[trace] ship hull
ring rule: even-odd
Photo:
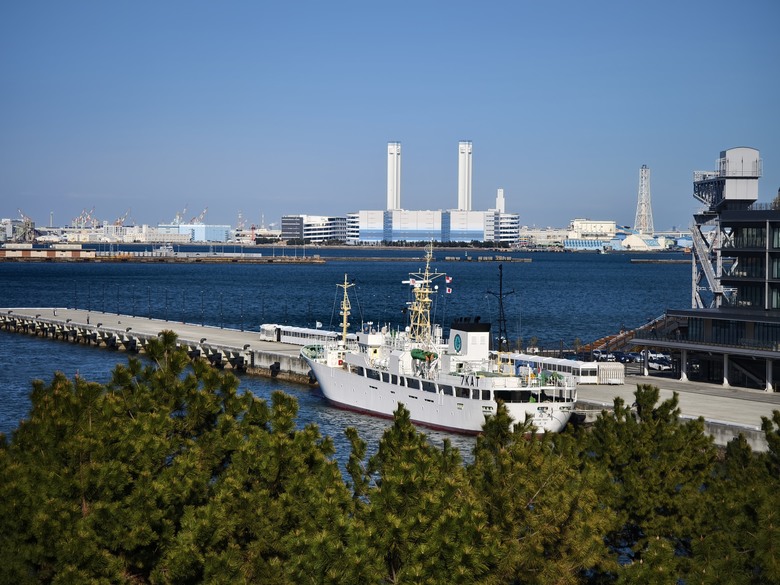
[[[437,391],[429,391],[402,386],[359,375],[342,367],[333,367],[304,356],[314,375],[326,400],[337,407],[387,418],[391,418],[401,403],[410,411],[410,419],[417,424],[430,428],[471,435],[480,433],[487,417],[494,415],[498,404],[491,399],[469,398],[450,396]],[[508,403],[506,407],[514,421],[521,423],[528,420],[533,424],[537,432],[560,432],[568,421],[574,406],[572,402]]]

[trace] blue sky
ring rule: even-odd
[[[528,225],[564,226],[575,216],[634,224],[640,165],[649,165],[655,228],[688,227],[697,205],[691,194],[693,170],[713,170],[720,150],[736,146],[758,147],[764,162],[759,199],[770,202],[780,186],[780,4],[777,0],[652,2],[612,1],[361,2],[49,1],[1,2],[0,8],[0,217],[18,217],[18,208],[41,224],[63,225],[93,206],[97,217],[111,221],[128,211],[137,224],[169,221],[186,205],[192,217],[208,207],[206,222],[235,224],[240,210],[248,223],[275,223],[284,214],[340,215],[361,209],[384,209],[386,200],[386,142],[402,142],[402,206],[407,209],[450,209],[457,204],[457,142],[473,141],[473,208],[486,209],[494,205],[496,188],[504,188],[507,208]]]

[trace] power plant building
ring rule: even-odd
[[[383,211],[362,210],[348,214],[346,220],[346,241],[351,244],[374,244],[405,241],[410,242],[429,241],[454,242],[493,241],[511,244],[517,243],[519,233],[519,215],[505,213],[505,202],[503,189],[498,190],[495,208],[485,211],[472,211],[472,142],[462,140],[458,145],[458,195],[457,208],[449,210],[407,210],[402,207],[400,194],[401,174],[401,142],[389,142],[387,149],[387,208]]]

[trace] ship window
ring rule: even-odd
[[[470,389],[466,388],[457,387],[456,390],[456,396],[460,398],[469,398],[469,390]]]
[[[397,375],[393,374],[391,376],[391,384],[396,385],[398,384],[398,379]]]
[[[390,379],[390,377],[389,373],[385,372],[382,372],[382,381],[387,383]]]
[[[371,379],[378,380],[380,379],[379,373],[375,370],[371,369],[367,369],[366,372],[367,377]]]
[[[407,378],[407,384],[406,384],[408,388],[417,389],[419,390],[420,386],[419,384],[419,380],[412,378]]]
[[[364,376],[364,371],[362,367],[358,366],[356,366],[355,369],[356,374],[359,376]]]
[[[482,400],[490,400],[491,398],[490,394],[490,390],[482,390]]]
[[[429,381],[423,381],[422,384],[423,390],[427,392],[436,392],[436,388],[434,383]]]
[[[479,399],[480,395],[480,393],[479,389],[472,389],[472,399]]]
[[[451,386],[443,385],[441,387],[443,394],[449,396],[453,396],[453,389]]]
[[[523,402],[522,397],[522,391],[502,390],[495,390],[495,400],[501,400],[506,403],[516,403]]]

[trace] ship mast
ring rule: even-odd
[[[499,315],[498,322],[499,326],[498,341],[498,345],[497,350],[500,352],[505,351],[505,344],[508,345],[508,336],[503,301],[504,297],[515,293],[514,289],[505,293],[503,290],[503,268],[502,264],[499,264],[499,292],[497,293],[488,290],[487,293],[496,296],[498,300]]]
[[[340,307],[340,314],[342,317],[342,333],[341,342],[343,346],[346,346],[347,338],[347,330],[349,326],[348,318],[350,314],[351,307],[348,295],[348,289],[355,285],[347,282],[349,281],[346,273],[343,284],[337,284],[337,286],[343,288],[343,296]]]
[[[430,273],[430,263],[433,257],[433,247],[432,243],[427,246],[425,259],[426,263],[424,273],[411,273],[408,283],[413,286],[414,300],[410,306],[410,337],[411,341],[430,345],[432,341],[430,314],[430,309],[432,302],[431,296],[434,290],[431,286],[432,281],[444,275],[444,273]]]

